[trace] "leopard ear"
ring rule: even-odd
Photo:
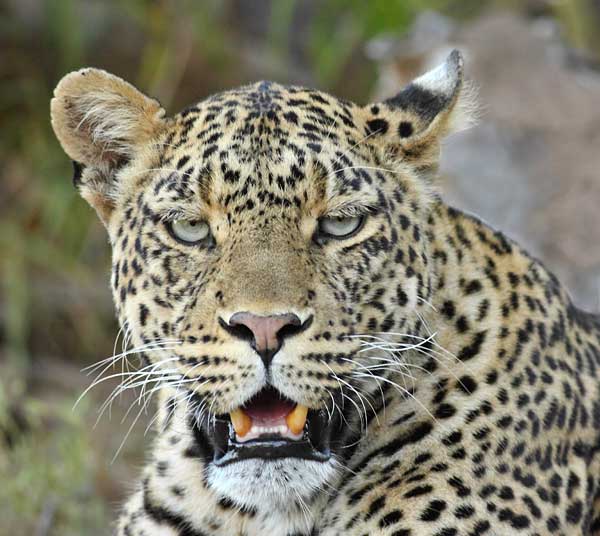
[[[54,131],[65,152],[74,161],[75,169],[74,181],[83,196],[97,211],[103,221],[107,222],[113,207],[115,188],[115,176],[119,169],[128,163],[141,147],[157,137],[165,124],[164,111],[156,100],[147,97],[130,84],[119,78],[102,70],[88,68],[67,74],[57,85],[51,104],[51,120]]]
[[[463,58],[458,50],[453,50],[443,64],[414,80],[395,96],[377,104],[368,105],[365,109],[367,113],[366,130],[367,134],[380,139],[387,145],[393,154],[403,160],[429,167],[437,162],[439,153],[439,143],[447,134],[467,128],[474,122],[476,114],[476,97],[471,86],[465,86],[463,79]]]

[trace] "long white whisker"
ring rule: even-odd
[[[415,397],[413,393],[387,378],[380,376],[379,379],[393,386],[401,394],[407,395],[411,398],[431,417],[434,422],[437,422],[437,420],[434,416],[424,404]],[[371,379],[371,376],[366,374],[357,372],[355,370],[354,376],[357,377],[367,378]]]

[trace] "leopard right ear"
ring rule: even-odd
[[[458,50],[453,50],[444,63],[414,80],[396,95],[382,102],[366,106],[365,111],[367,119],[365,133],[381,141],[394,157],[424,168],[435,167],[439,160],[440,143],[445,136],[468,127],[476,121],[478,115],[476,93],[472,85],[463,83],[463,58]]]
[[[146,96],[129,83],[100,69],[87,68],[65,75],[57,86],[51,104],[51,120],[54,131],[65,152],[73,160],[75,168],[74,182],[85,199],[95,208],[103,222],[107,223],[113,208],[116,190],[115,177],[118,171],[132,159],[140,148],[157,138],[165,125],[165,112],[157,101]]]

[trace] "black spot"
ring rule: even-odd
[[[482,520],[484,521],[478,521],[474,527],[474,529],[470,534],[469,532],[469,536],[479,536],[483,534],[489,530],[491,526],[489,522],[486,520]]]
[[[477,384],[475,380],[471,376],[465,375],[460,378],[457,387],[461,390],[467,394],[473,393],[477,388]]]
[[[375,514],[383,508],[385,504],[385,496],[380,496],[371,503],[368,510],[367,514],[365,516],[365,520],[369,519]]]
[[[427,522],[432,522],[438,519],[446,507],[445,501],[439,500],[435,500],[430,502],[426,509],[422,512],[420,519]]]
[[[398,510],[393,510],[387,514],[380,519],[379,526],[382,528],[394,524],[400,521],[403,517],[402,513]]]
[[[398,305],[402,306],[402,307],[407,305],[408,301],[408,297],[406,293],[404,291],[401,285],[397,285],[397,299]]]
[[[183,155],[178,161],[176,165],[177,169],[179,170],[181,169],[189,162],[190,158],[188,155]]]
[[[469,327],[468,321],[464,315],[461,315],[457,320],[455,325],[458,332],[460,333],[464,333],[468,331]]]
[[[410,490],[406,493],[404,495],[405,498],[410,498],[417,497],[423,495],[425,495],[433,491],[433,487],[429,485],[425,485],[423,486],[418,486]]]
[[[446,403],[441,403],[438,407],[435,413],[435,417],[439,419],[443,419],[452,417],[456,412],[455,407],[450,404]]]
[[[442,443],[446,446],[450,446],[455,445],[461,441],[462,439],[462,433],[459,431],[455,431],[442,440]]]
[[[298,117],[296,113],[291,111],[286,113],[283,116],[287,121],[292,123],[294,124],[298,124]]]
[[[462,479],[456,476],[452,476],[448,481],[448,484],[454,488],[458,497],[466,497],[470,495],[471,491],[464,483]]]
[[[399,125],[398,130],[398,134],[401,138],[405,138],[411,136],[413,133],[413,127],[412,123],[406,121],[402,121]]]
[[[500,520],[508,523],[514,528],[520,529],[529,527],[530,522],[528,517],[524,515],[515,514],[511,509],[505,508],[500,510],[498,516]]]
[[[552,516],[548,519],[546,524],[549,531],[554,532],[560,528],[560,522],[557,516]]]
[[[445,301],[442,307],[441,312],[441,313],[449,319],[453,318],[455,316],[456,312],[455,306],[453,302],[451,301]]]
[[[141,303],[139,307],[139,317],[140,323],[142,327],[146,325],[149,312],[148,308],[145,304]]]
[[[372,119],[367,122],[367,133],[370,135],[381,135],[385,134],[388,130],[389,126],[387,121],[383,119]]]
[[[473,280],[469,282],[465,288],[465,293],[468,295],[473,294],[478,292],[482,290],[482,285],[480,281],[478,280]]]
[[[483,343],[486,339],[487,331],[484,330],[477,333],[473,339],[470,345],[463,347],[461,351],[459,352],[458,357],[461,361],[465,361],[471,359],[476,356],[479,352]]]
[[[568,508],[566,513],[566,517],[567,521],[571,524],[578,524],[581,519],[582,515],[582,509],[583,509],[581,501],[577,500],[571,504]]]
[[[460,519],[465,519],[471,517],[475,512],[475,508],[469,505],[460,505],[455,509],[454,513],[455,517],[459,518]]]

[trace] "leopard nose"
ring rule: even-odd
[[[293,313],[265,316],[261,316],[248,312],[238,312],[231,316],[229,323],[225,326],[228,331],[236,337],[250,341],[254,349],[260,356],[264,363],[268,367],[274,356],[282,346],[284,339],[306,329],[309,319],[303,323],[297,315]]]

